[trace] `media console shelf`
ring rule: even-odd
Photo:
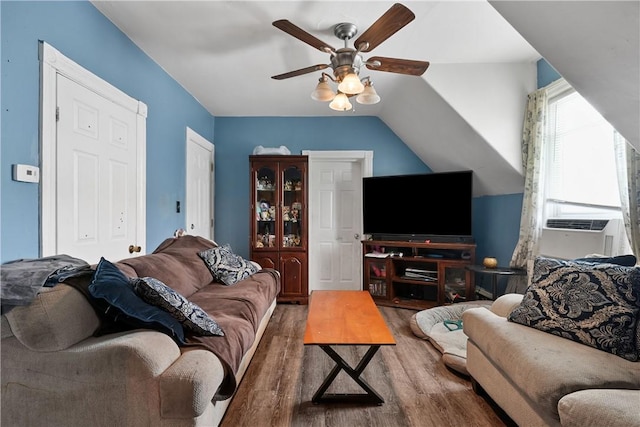
[[[450,303],[475,299],[475,289],[472,272],[465,267],[475,264],[475,253],[476,245],[472,243],[444,243],[393,241],[380,241],[368,240],[362,242],[363,258],[364,290],[369,290],[375,302],[380,305],[391,306],[420,310]]]

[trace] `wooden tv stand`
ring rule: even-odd
[[[368,290],[378,305],[393,306],[420,310],[449,303],[466,301],[475,299],[475,289],[473,273],[465,267],[475,264],[475,253],[476,245],[472,243],[441,243],[398,241],[380,241],[369,240],[362,241],[363,259],[364,290]]]

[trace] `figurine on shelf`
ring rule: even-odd
[[[294,209],[291,210],[291,221],[293,222],[297,222],[299,218],[299,210],[294,208]]]
[[[284,185],[284,190],[287,191],[292,191],[294,187],[294,186],[291,180],[287,180]]]
[[[267,201],[263,200],[259,203],[259,206],[257,210],[259,212],[258,219],[258,220],[267,221],[272,219],[271,211],[271,207],[269,203]],[[275,214],[275,207],[273,207],[273,211]]]
[[[266,176],[264,176],[258,179],[257,188],[259,190],[273,190],[273,184],[270,179]]]
[[[298,191],[302,190],[302,184],[301,180],[296,180],[294,183],[294,188],[297,192]]]

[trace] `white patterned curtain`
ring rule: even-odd
[[[528,99],[523,128],[522,147],[522,160],[525,173],[524,193],[518,242],[511,259],[510,267],[525,269],[527,265],[527,261],[534,258],[537,253],[538,243],[542,229],[542,211],[544,183],[544,174],[542,170],[544,165],[543,158],[545,154],[544,143],[545,119],[546,118],[548,93],[546,88],[542,88],[528,95]],[[509,279],[506,292],[524,293],[526,286],[526,276],[514,276]]]
[[[620,191],[621,207],[626,232],[633,254],[640,259],[640,153],[634,148],[619,134],[615,131],[614,138],[614,145],[618,178],[618,182]]]

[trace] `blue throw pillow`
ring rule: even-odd
[[[595,264],[538,257],[534,262],[531,284],[527,289],[521,304],[510,313],[509,320],[566,338],[616,355],[631,361],[638,361],[640,357],[640,342],[637,341],[640,315],[640,267],[628,267],[610,264]]]
[[[151,277],[144,277],[142,278],[130,279],[135,291],[142,299],[148,303],[161,308],[166,311],[180,322],[186,330],[191,332],[196,335],[205,336],[224,336],[223,331],[216,321],[209,316],[202,308],[186,299],[185,297],[159,280]]]
[[[610,257],[588,257],[575,259],[573,260],[579,262],[596,263],[606,263],[624,266],[631,267],[635,266],[637,261],[636,257],[632,254],[627,255],[621,255]]]
[[[123,323],[133,329],[138,328],[144,328],[153,329],[165,333],[181,344],[185,343],[184,331],[182,325],[166,311],[145,302],[136,294],[128,278],[114,265],[102,257],[98,264],[89,287],[89,292],[93,297],[105,300],[110,306],[111,316],[108,316],[116,323]]]

